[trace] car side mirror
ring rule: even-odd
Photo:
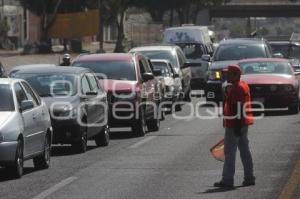
[[[179,74],[175,73],[173,76],[173,78],[179,78],[180,77]]]
[[[31,100],[23,100],[21,103],[20,107],[20,111],[22,112],[26,110],[31,109],[34,107],[33,101]]]
[[[212,57],[208,54],[203,54],[205,55],[202,55],[201,59],[204,61],[210,62],[211,58]]]
[[[142,75],[143,81],[148,81],[154,79],[154,75],[151,73],[145,73]]]
[[[153,75],[156,76],[162,76],[162,71],[158,69],[157,70],[153,70]]]
[[[275,58],[284,58],[283,54],[281,53],[274,53],[273,56]]]
[[[98,92],[96,91],[89,91],[85,93],[87,97],[88,96],[94,96],[98,95]]]

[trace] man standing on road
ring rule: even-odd
[[[248,126],[253,124],[253,115],[251,109],[251,103],[250,90],[248,86],[244,81],[240,81],[241,73],[239,66],[235,65],[229,65],[228,68],[227,78],[228,82],[232,84],[226,96],[224,107],[224,121],[225,133],[224,144],[225,162],[224,160],[222,179],[220,182],[217,182],[213,185],[216,187],[233,188],[234,184],[235,165],[236,155],[237,148],[239,148],[240,154],[244,169],[244,177],[243,186],[248,186],[255,185],[255,178],[253,174],[253,163],[251,153],[249,148],[248,131]]]

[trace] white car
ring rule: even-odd
[[[183,52],[179,46],[173,45],[161,44],[163,45],[153,46],[147,46],[134,48],[130,50],[130,53],[134,53],[137,52],[142,54],[150,59],[165,59],[169,61],[172,65],[175,71],[179,76],[181,80],[182,86],[182,91],[181,98],[187,101],[191,101],[191,94],[190,96],[191,90],[191,84],[190,86],[191,78],[191,73],[190,64],[187,60]]]
[[[178,74],[175,72],[171,64],[168,60],[158,59],[153,59],[151,60],[154,70],[158,70],[162,73],[160,75],[160,80],[163,82],[165,94],[164,98],[165,100],[174,102],[178,100],[179,98],[180,93],[182,89],[181,81]]]
[[[46,104],[35,92],[26,81],[18,79],[4,78],[0,78],[0,95],[2,98],[0,101],[0,165],[10,170],[15,177],[21,177],[23,173],[23,166],[24,160],[33,159],[34,166],[38,169],[45,169],[49,167],[50,161],[50,152],[52,137],[52,129],[50,117]]]

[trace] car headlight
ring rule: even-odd
[[[211,80],[221,80],[221,72],[219,71],[209,71],[208,74],[208,79]]]
[[[67,119],[76,118],[77,116],[77,108],[72,108],[68,106],[67,106],[62,109],[58,111],[57,110],[58,114],[55,115],[59,117],[64,117],[64,118],[66,117]]]
[[[291,85],[286,85],[285,84],[284,89],[286,92],[290,92],[293,91],[293,86]]]

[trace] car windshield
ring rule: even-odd
[[[87,62],[89,61],[81,62],[76,62],[72,65],[74,66],[87,68],[93,71],[98,77],[103,79],[104,78],[118,80],[127,80],[134,81],[136,80],[136,76],[134,64],[132,61],[114,61],[108,60],[110,61],[103,61]]]
[[[177,56],[170,51],[162,50],[156,50],[154,51],[140,51],[140,53],[144,55],[145,56],[146,56],[151,59],[163,59],[167,60],[171,63],[174,68],[179,68],[176,57]]]
[[[272,48],[272,50],[274,54],[276,53],[280,53],[282,54],[284,58],[289,58],[290,54],[289,56],[290,52],[290,48],[288,44],[285,45],[281,44],[270,44],[270,45]]]
[[[6,96],[1,98],[3,99],[0,100],[0,111],[14,111],[15,108],[14,105],[13,97],[12,92],[10,85],[4,84],[0,84],[0,96]]]
[[[204,51],[203,45],[199,44],[178,44],[176,45],[180,46],[185,55],[187,59],[201,59]]]
[[[241,63],[239,64],[242,70],[242,72],[244,75],[253,74],[281,74],[292,75],[293,73],[293,72],[288,62],[272,62],[268,61],[270,62],[249,62]]]
[[[214,61],[220,61],[233,60],[237,60],[253,58],[262,58],[267,57],[267,55],[265,49],[263,45],[257,45],[259,44],[254,45],[246,44],[248,45],[240,44],[228,44],[224,45],[220,45],[218,48],[214,57]]]
[[[280,53],[282,54],[284,58],[290,59],[297,58],[295,59],[300,59],[300,46],[296,45],[284,44],[270,44],[272,48],[273,53]]]
[[[49,73],[37,74],[23,73],[25,74],[19,73],[14,73],[12,77],[17,78],[25,79],[38,93],[41,97],[62,96],[72,96],[76,94],[77,90],[75,82],[75,76],[70,74],[56,73]]]
[[[152,62],[152,63],[154,70],[160,70],[162,72],[162,76],[165,77],[169,77],[171,76],[171,72],[168,67],[167,63],[161,62]]]

